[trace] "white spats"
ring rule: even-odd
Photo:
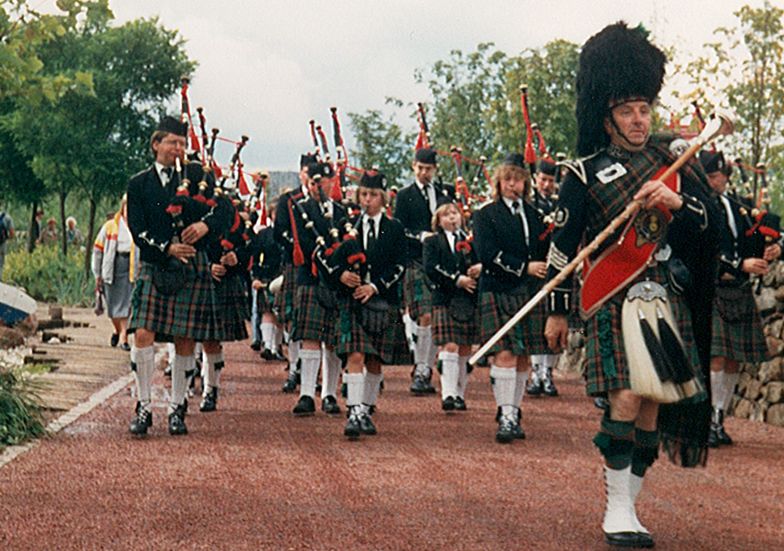
[[[179,354],[175,354],[171,377],[172,383],[170,408],[172,412],[178,406],[183,405],[187,390],[187,384],[186,373],[195,369],[195,357],[191,354],[184,356]]]
[[[636,527],[634,520],[634,508],[630,493],[630,486],[631,466],[621,469],[611,469],[605,465],[605,480],[607,499],[606,508],[602,528],[606,534],[611,534],[625,532],[636,532]]]
[[[321,349],[303,349],[299,351],[299,356],[301,367],[301,379],[300,396],[304,396],[315,397],[316,386],[317,382],[318,374],[321,362]]]
[[[277,346],[275,342],[275,325],[270,322],[261,322],[261,333],[263,344],[263,348],[265,349],[274,351],[277,350]]]
[[[382,380],[382,373],[373,373],[365,370],[364,375],[364,385],[362,401],[363,405],[372,406],[376,404],[377,399],[379,392],[380,384]]]
[[[203,355],[202,364],[202,376],[204,389],[203,394],[206,396],[211,389],[219,387],[219,379],[223,364],[223,353],[219,352],[215,354],[209,354],[205,352]]]
[[[516,373],[516,369],[512,367],[504,367],[492,366],[490,372],[490,376],[493,380],[493,391],[497,406],[501,407],[503,415],[511,415],[515,407]]]
[[[458,388],[458,397],[465,399],[465,395],[468,379],[468,362],[469,356],[459,356],[458,365],[459,363]]]
[[[459,377],[460,373],[459,358],[457,353],[443,351],[438,354],[438,359],[441,366],[441,389],[442,399],[449,397],[459,397]]]
[[[153,346],[142,348],[138,348],[134,345],[131,350],[130,357],[134,374],[138,399],[144,409],[150,410],[152,380],[155,369],[155,351]]]
[[[360,405],[362,401],[364,392],[364,374],[360,373],[346,373],[344,376],[344,380],[347,386],[347,393],[346,404],[350,407]]]
[[[640,477],[630,472],[629,495],[630,493],[632,520],[635,526],[635,531],[640,532],[645,534],[649,534],[649,531],[640,522],[636,514],[636,501],[642,487],[643,481],[643,477]]]
[[[337,390],[339,382],[341,367],[341,362],[334,350],[330,350],[322,346],[322,384],[321,397],[322,399],[328,396],[337,397]]]

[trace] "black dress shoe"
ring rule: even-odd
[[[120,349],[127,352],[130,352],[131,348],[129,344],[127,342],[125,343],[120,344]]]
[[[468,409],[465,400],[461,397],[457,396],[459,397],[455,397],[454,402],[454,409],[458,411],[465,411]]]
[[[118,344],[120,335],[118,334],[112,334],[111,338],[110,339],[110,346],[115,348]]]
[[[428,386],[429,384],[425,378],[419,375],[415,375],[410,386],[410,392],[418,396],[420,396],[430,393]]]
[[[200,404],[199,408],[201,412],[211,412],[216,410],[216,406],[218,394],[218,388],[212,388],[203,398]]]
[[[359,414],[352,411],[348,418],[347,422],[344,428],[344,435],[350,440],[356,440],[360,438],[361,432],[359,417]]]
[[[292,412],[295,416],[309,416],[314,415],[316,410],[314,400],[311,396],[303,395],[299,399]]]
[[[129,430],[132,434],[139,436],[146,435],[148,430],[152,425],[152,412],[142,407],[140,402],[137,402],[135,410],[135,416],[130,423]]]
[[[261,343],[258,341],[253,341],[250,346],[252,350],[256,351],[260,351],[261,349]]]
[[[541,381],[537,377],[528,382],[525,389],[526,394],[533,396],[540,396],[543,392],[543,385]]]
[[[607,544],[611,546],[635,548],[654,548],[654,540],[650,535],[642,532],[617,532],[615,533],[605,533],[605,539]]]
[[[499,426],[498,430],[495,437],[496,441],[500,443],[509,443],[516,439],[515,432],[515,424],[512,420],[507,417],[502,417]]]
[[[436,390],[432,383],[432,371],[431,371],[428,376],[424,379],[426,392],[428,394],[435,394]]]
[[[517,439],[524,440],[526,437],[526,435],[519,422],[515,424],[513,428],[514,438]]]
[[[447,396],[442,402],[442,410],[445,411],[452,411],[456,409],[455,406],[455,398],[451,396]]]
[[[168,421],[168,430],[170,435],[184,435],[188,432],[184,421],[185,415],[185,408],[184,404],[177,407],[173,412],[169,414]]]
[[[609,400],[606,398],[601,396],[599,397],[594,398],[594,406],[599,409],[606,411],[609,409]]]
[[[330,395],[329,395],[322,399],[321,408],[324,413],[332,415],[339,414],[341,413],[341,409],[335,397]]]
[[[557,397],[558,393],[551,376],[550,370],[548,369],[547,375],[542,384],[542,390],[543,394],[549,397]]]
[[[362,413],[359,417],[359,425],[361,433],[367,435],[377,435],[377,430],[370,416],[370,415]]]
[[[298,374],[295,372],[290,372],[288,377],[281,390],[285,393],[293,393],[296,391],[298,384]]]
[[[270,361],[274,359],[274,355],[272,351],[270,349],[266,348],[260,353],[260,357],[266,361]]]

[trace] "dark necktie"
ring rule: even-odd
[[[369,227],[366,242],[366,250],[371,250],[375,246],[376,240],[375,220],[372,218],[368,218]]]
[[[428,210],[432,211],[429,194],[429,188],[430,184],[424,184],[422,187],[422,191]]]
[[[519,215],[519,211],[520,205],[519,201],[515,200],[512,204],[512,213],[515,215]]]
[[[170,195],[174,194],[176,191],[175,175],[173,167],[166,167],[162,169],[162,173],[166,175],[167,179],[164,187]]]

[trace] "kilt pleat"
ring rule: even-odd
[[[757,311],[752,288],[748,287],[744,300],[750,301],[749,310],[752,314],[746,320],[732,321],[727,321],[721,317],[716,303],[722,299],[715,297],[712,310],[712,326],[711,357],[721,356],[741,362],[758,363],[766,360],[769,354],[760,318]]]
[[[469,321],[465,322],[458,321],[449,314],[448,307],[435,305],[432,310],[432,326],[433,342],[439,346],[450,343],[454,343],[460,345],[469,345],[476,344],[479,340],[479,333],[477,319],[477,309],[474,310],[474,315]]]
[[[317,286],[303,285],[298,287],[296,295],[296,305],[292,336],[292,340],[312,340],[322,342],[330,346],[335,346],[337,338],[338,311],[336,298],[336,308],[327,308],[317,299]],[[335,293],[333,291],[325,289],[321,292]]]
[[[392,305],[389,310],[389,321],[384,331],[377,335],[366,332],[360,322],[360,311],[355,300],[348,297],[340,297],[339,302],[339,309],[336,353],[343,357],[356,352],[379,357],[384,364],[390,365],[411,364],[411,359],[406,342],[403,322],[397,306]]]
[[[488,356],[504,350],[510,351],[516,355],[525,355],[549,353],[543,333],[544,328],[545,310],[544,302],[540,303],[504,337],[489,350]],[[482,343],[488,341],[502,325],[503,326],[534,294],[528,291],[513,294],[489,292],[481,292],[480,299],[480,312],[479,323]]]
[[[432,305],[431,291],[425,274],[421,266],[414,263],[407,267],[404,275],[403,290],[404,303],[408,311],[411,318],[416,321],[422,315],[431,313]]]
[[[274,300],[274,311],[280,323],[284,325],[294,321],[294,316],[296,293],[296,268],[291,264],[286,264],[283,269],[283,274],[284,280],[281,288]]]
[[[171,295],[160,294],[152,283],[152,276],[155,266],[148,263],[142,263],[135,284],[131,300],[131,314],[129,322],[129,332],[142,328],[156,333],[156,339],[161,341],[170,340],[174,337],[190,338],[198,341],[219,340],[218,320],[216,315],[217,305],[217,297],[209,269],[208,257],[204,251],[198,251],[192,262],[195,273],[192,284]]]
[[[247,291],[245,281],[238,274],[225,277],[222,281],[215,283],[217,302],[216,318],[218,322],[217,333],[218,337],[216,340],[223,342],[244,340],[248,337],[246,323],[249,318]]]

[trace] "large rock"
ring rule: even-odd
[[[741,399],[735,404],[733,415],[738,418],[746,419],[749,418],[752,412],[753,402],[745,399]]]
[[[781,355],[784,350],[784,341],[774,337],[769,336],[766,337],[766,341],[770,357],[771,356],[777,356]]]
[[[784,395],[784,382],[771,382],[764,388],[764,392],[763,394],[766,401],[770,404],[776,404],[783,401],[782,398]]]
[[[770,336],[776,338],[780,338],[781,336],[782,327],[784,324],[784,319],[777,319],[767,324],[764,328],[764,332],[766,336]]]
[[[768,408],[766,415],[766,419],[767,423],[780,427],[784,427],[784,404],[777,404]]]
[[[764,385],[772,381],[780,381],[784,379],[784,375],[782,367],[783,358],[777,357],[767,362],[761,363],[756,378],[760,380]]]
[[[762,288],[761,293],[755,296],[757,305],[759,312],[771,311],[776,309],[778,297],[776,291],[770,288]],[[782,296],[781,301],[784,302],[784,296]]]
[[[752,379],[748,384],[744,393],[744,397],[749,400],[755,400],[759,397],[761,393],[762,383],[756,379]]]
[[[749,417],[750,420],[760,422],[765,422],[765,416],[768,406],[766,402],[762,401],[752,403],[752,410]]]
[[[24,345],[25,340],[23,332],[15,328],[0,326],[0,349],[9,349]]]

